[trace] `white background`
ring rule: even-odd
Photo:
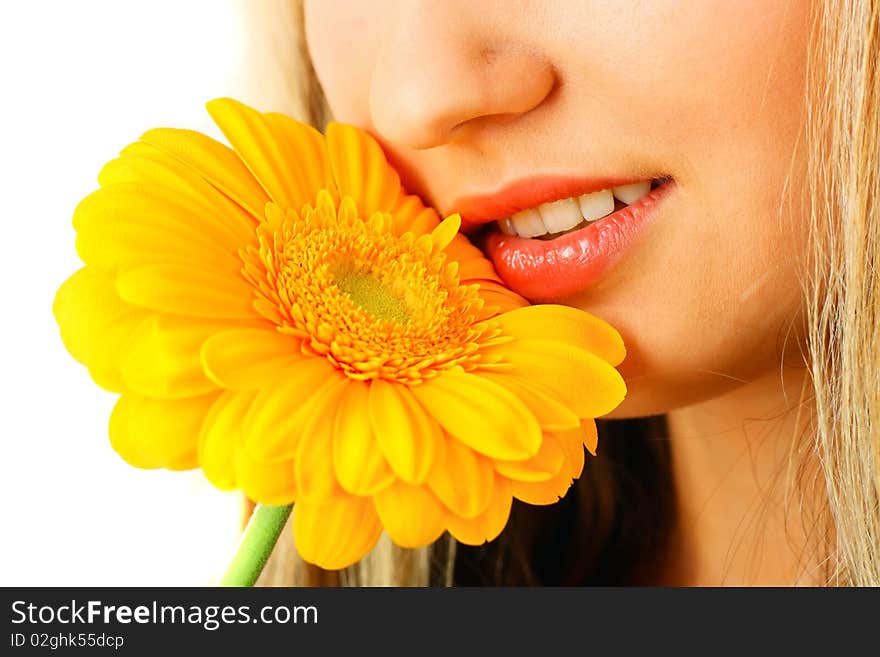
[[[213,489],[199,472],[140,471],[125,464],[108,445],[107,422],[115,396],[99,389],[63,347],[50,307],[59,284],[79,267],[70,217],[77,202],[95,188],[100,166],[147,129],[163,125],[196,129],[220,139],[204,108],[204,102],[217,96],[236,95],[244,86],[242,64],[248,39],[243,0],[57,1],[16,0],[0,4],[0,182],[0,278],[2,285],[0,320],[0,505],[0,585],[186,585],[212,583],[219,576],[234,548],[241,516],[241,497]]]

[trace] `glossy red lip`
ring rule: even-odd
[[[638,201],[580,229],[549,240],[533,239],[507,235],[496,229],[486,235],[484,247],[496,270],[506,285],[514,291],[532,301],[543,302],[557,301],[581,291],[597,282],[628,251],[644,228],[656,214],[657,204],[675,188],[675,182],[669,178]]]
[[[543,203],[580,195],[640,181],[648,178],[596,178],[544,176],[530,178],[517,181],[492,194],[468,196],[457,200],[452,206],[454,212],[458,212],[462,219],[461,232],[470,232],[479,225],[490,221],[502,219],[522,210],[535,207]]]

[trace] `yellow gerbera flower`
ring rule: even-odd
[[[618,333],[604,322],[584,312],[558,305],[532,306],[502,285],[488,260],[460,234],[458,214],[443,219],[404,189],[378,144],[365,131],[340,123],[330,123],[325,135],[284,115],[258,112],[236,101],[220,98],[207,106],[233,149],[196,132],[176,129],[150,130],[101,170],[98,189],[76,208],[77,251],[86,264],[60,287],[53,306],[65,345],[102,387],[121,393],[110,419],[111,444],[127,462],[142,468],[201,469],[220,489],[240,489],[255,501],[272,506],[295,503],[293,524],[297,548],[306,560],[330,569],[346,567],[370,550],[384,528],[399,546],[414,547],[431,543],[447,530],[462,543],[477,544],[494,539],[507,523],[512,497],[534,504],[555,503],[582,472],[585,446],[595,452],[595,419],[621,402],[626,388],[614,367],[626,354]]]

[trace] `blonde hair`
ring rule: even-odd
[[[815,417],[806,447],[819,459],[824,480],[833,545],[824,547],[828,585],[880,586],[880,280],[880,80],[876,68],[880,60],[880,4],[871,0],[827,0],[813,3],[815,13],[807,60],[805,123],[802,136],[807,162],[807,200],[810,243],[804,278],[808,357]],[[303,31],[302,0],[274,0],[248,6],[249,19],[254,21],[261,48],[250,68],[266,75],[249,79],[259,84],[248,91],[247,100],[262,108],[283,111],[322,129],[332,116],[308,56]],[[291,533],[287,531],[258,583],[265,585],[406,585],[451,584],[456,541],[449,539],[416,551],[397,548],[385,537],[361,563],[339,572],[326,572],[300,561],[291,545]]]
[[[876,70],[880,60],[880,3],[864,0],[826,0],[818,5],[807,77],[808,98],[805,137],[808,148],[807,177],[810,194],[811,269],[806,298],[810,360],[816,417],[814,444],[823,468],[830,512],[836,536],[829,584],[880,586],[880,279],[880,79]]]

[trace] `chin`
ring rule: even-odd
[[[600,419],[631,419],[664,414],[674,410],[694,405],[729,393],[741,387],[744,382],[725,377],[714,376],[709,372],[692,370],[675,373],[667,371],[662,375],[652,376],[648,374],[630,375],[621,371],[627,384],[627,396],[620,405]]]
[[[627,398],[616,408],[611,412],[599,418],[601,420],[615,420],[634,419],[652,416],[661,415],[672,409],[656,397],[648,395],[633,395],[628,392]]]

